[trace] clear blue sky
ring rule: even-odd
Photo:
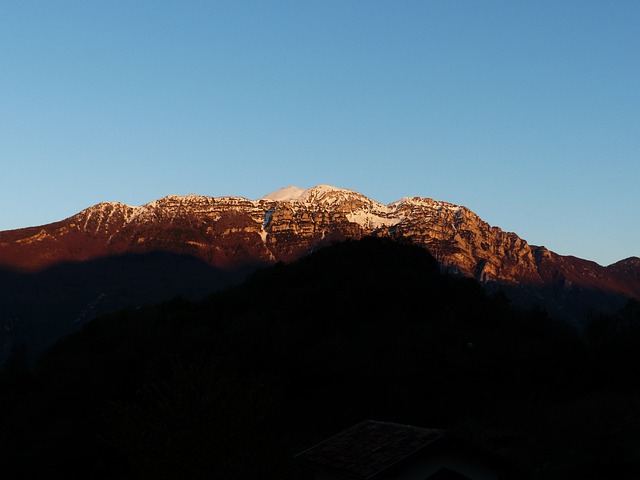
[[[193,1],[4,0],[0,17],[0,230],[44,224],[65,218],[103,200],[139,205],[169,194],[237,195],[255,199],[284,186],[310,187],[322,183],[353,189],[385,204],[414,194],[467,206],[491,224],[516,233],[532,244],[606,264],[640,253],[640,1],[327,0]]]

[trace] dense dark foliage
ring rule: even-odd
[[[178,298],[158,306],[128,310],[97,319],[60,341],[42,356],[34,373],[25,367],[19,345],[2,372],[0,404],[0,473],[12,472],[7,478],[40,478],[57,474],[69,478],[95,479],[304,478],[292,459],[294,454],[319,440],[366,418],[444,428],[513,459],[533,478],[637,478],[640,473],[640,385],[640,306],[631,302],[618,316],[593,318],[584,333],[549,318],[543,310],[524,311],[513,308],[502,294],[488,296],[474,280],[441,275],[436,261],[422,248],[372,238],[335,244],[294,263],[260,270],[242,285],[195,303]]]

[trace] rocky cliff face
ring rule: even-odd
[[[125,253],[165,252],[192,255],[215,267],[223,269],[247,268],[295,259],[333,241],[373,235],[404,239],[426,247],[437,259],[445,270],[475,278],[487,285],[517,288],[547,288],[560,293],[575,289],[604,291],[627,297],[640,297],[640,258],[628,259],[608,267],[573,257],[560,256],[544,248],[530,245],[517,235],[489,225],[466,207],[419,197],[405,198],[388,205],[381,204],[354,191],[321,185],[306,190],[288,187],[255,201],[240,197],[169,196],[138,207],[115,203],[100,203],[62,221],[39,227],[0,232],[0,266],[20,271],[36,271],[64,262],[76,262]]]

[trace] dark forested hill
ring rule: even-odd
[[[161,305],[125,310],[92,321],[45,352],[33,373],[25,369],[18,350],[2,372],[0,402],[0,470],[16,478],[38,478],[55,475],[86,479],[304,478],[292,455],[329,435],[366,418],[442,428],[514,460],[530,478],[634,478],[639,474],[640,421],[636,411],[640,395],[636,380],[640,371],[640,308],[632,302],[617,316],[594,318],[584,333],[555,322],[539,309],[528,311],[513,307],[501,293],[489,296],[476,280],[442,275],[437,261],[423,248],[376,237],[334,244],[295,262],[261,269],[242,284],[196,302],[177,298]]]
[[[240,269],[233,271],[217,269],[192,256],[161,252],[142,253],[117,255],[79,262],[62,263],[38,272],[21,272],[0,268],[0,364],[4,363],[11,349],[17,346],[24,349],[30,361],[38,357],[43,350],[65,335],[76,330],[89,320],[130,306],[151,305],[170,299],[177,295],[192,299],[200,299],[214,291],[239,283],[248,273]]]

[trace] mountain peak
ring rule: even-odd
[[[305,189],[299,187],[293,186],[288,186],[273,192],[262,197],[262,199],[268,200],[279,201],[294,201],[298,199],[303,192],[305,192]]]
[[[367,197],[353,190],[340,188],[324,184],[320,184],[303,191],[297,201],[307,203],[332,204],[340,204],[353,199],[356,198],[363,200],[369,200]]]
[[[262,199],[285,202],[308,203],[313,203],[329,205],[341,204],[352,199],[369,200],[367,197],[353,190],[346,189],[324,184],[320,184],[307,189],[294,186],[285,187],[262,197]]]

